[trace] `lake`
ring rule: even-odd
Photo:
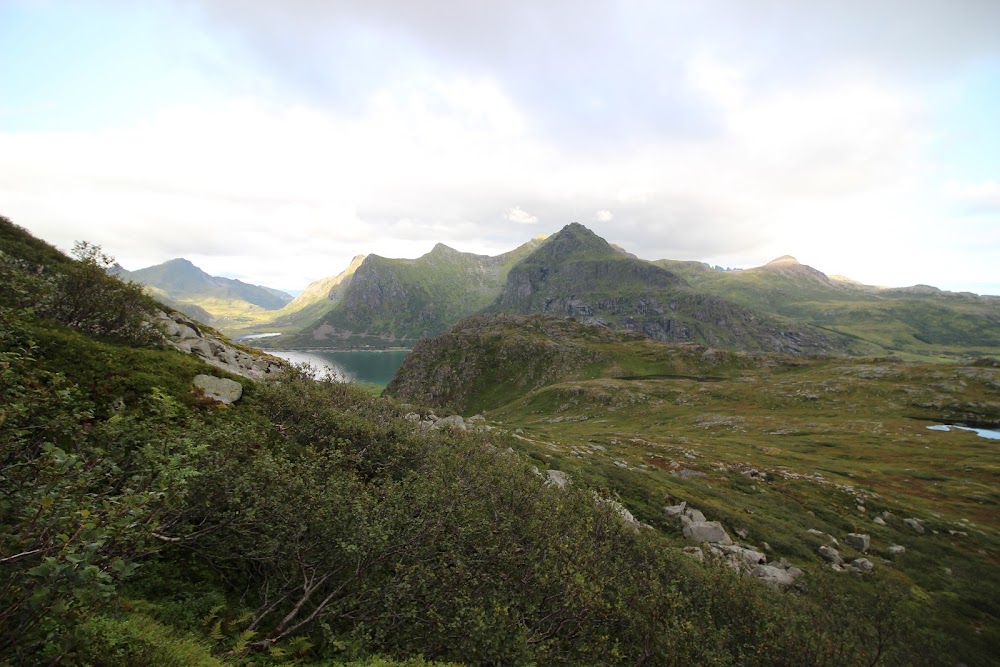
[[[390,382],[409,351],[403,350],[371,351],[304,350],[282,350],[268,349],[269,353],[295,363],[308,363],[318,368],[321,375],[329,375],[340,381],[354,381],[376,384],[384,387]]]

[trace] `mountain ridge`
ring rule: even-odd
[[[121,268],[114,272],[122,279],[139,283],[154,290],[157,296],[163,297],[180,308],[193,306],[200,310],[192,309],[194,317],[207,312],[214,320],[236,312],[256,309],[277,310],[294,299],[286,293],[273,288],[247,283],[240,280],[210,275],[186,258],[175,258],[155,265],[132,271]]]
[[[492,313],[535,313],[577,318],[586,323],[637,332],[656,340],[676,342],[698,342],[717,347],[752,350],[804,353],[845,353],[862,351],[862,346],[841,336],[757,312],[713,295],[698,292],[680,275],[654,263],[623,254],[582,224],[571,223],[542,243],[539,248],[513,267],[499,296],[485,311]]]

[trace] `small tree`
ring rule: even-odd
[[[114,264],[114,258],[104,253],[100,246],[80,241],[74,245],[73,254],[78,263],[59,274],[54,301],[44,314],[96,338],[136,346],[146,345],[159,339],[159,335],[149,322],[149,317],[155,309],[155,302],[144,293],[142,287],[135,283],[127,283],[107,273]]]

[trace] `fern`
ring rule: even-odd
[[[297,657],[304,657],[314,645],[309,641],[307,637],[301,635],[292,638],[285,644],[288,652]]]
[[[249,643],[258,633],[254,630],[249,630],[249,629],[240,633],[236,638],[232,650],[233,653],[237,655],[242,655],[246,650]]]
[[[221,617],[216,619],[211,628],[209,634],[212,639],[217,642],[222,642],[225,638],[222,628],[223,620]]]

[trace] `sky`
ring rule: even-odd
[[[927,284],[950,290],[1000,295],[1000,3],[993,0],[842,0],[820,3],[785,0],[142,0],[0,0],[0,214],[66,251],[79,239],[97,243],[129,270],[184,256],[208,272],[291,291],[343,270],[356,254],[416,258],[440,242],[462,251],[495,255],[576,221],[644,259],[667,258],[746,268],[789,254],[826,273],[880,286]]]

